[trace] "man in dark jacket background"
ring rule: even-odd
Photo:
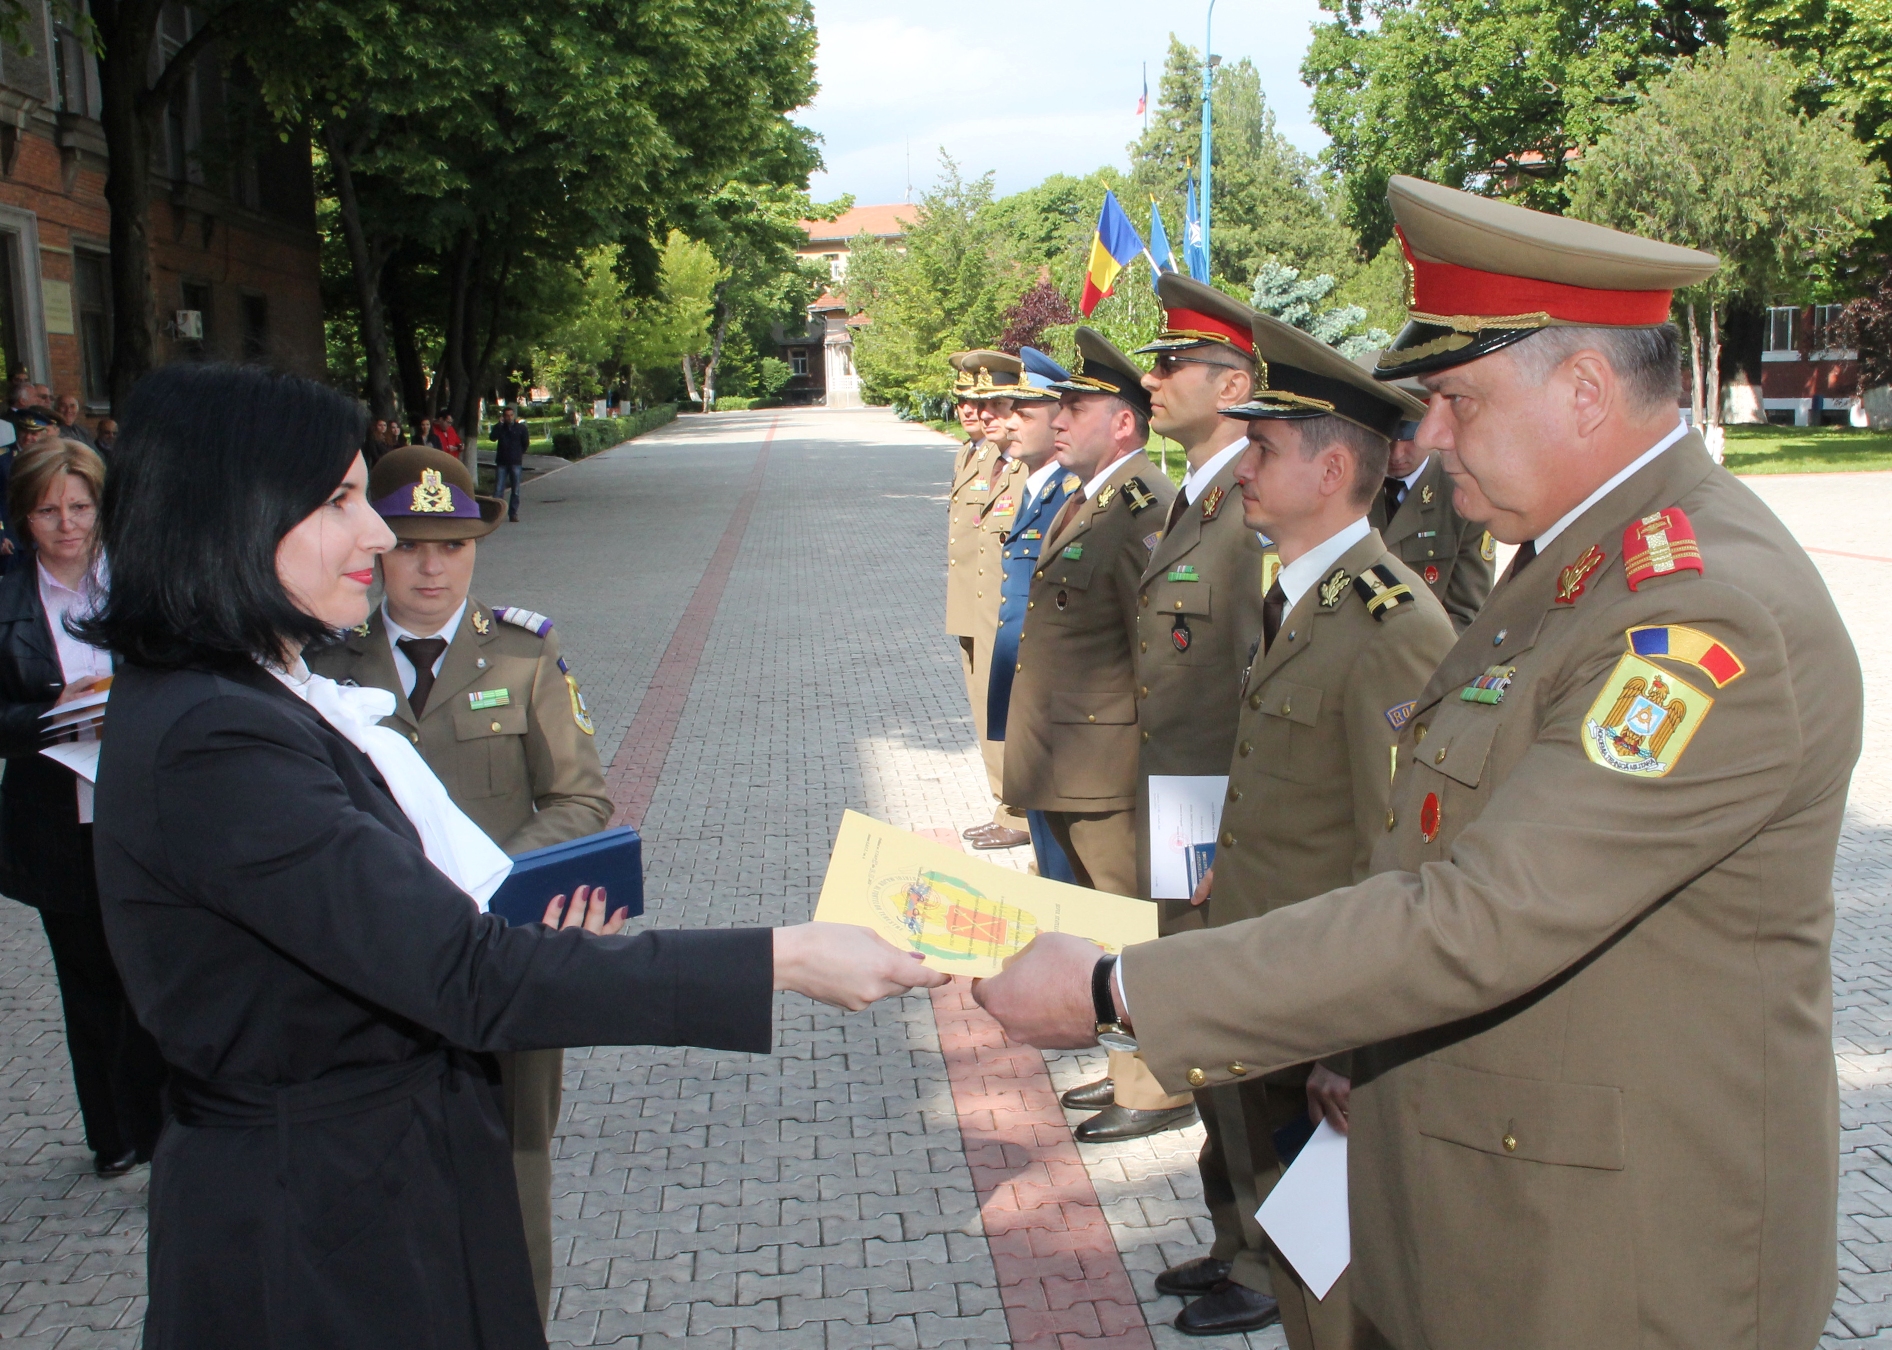
[[[495,496],[506,496],[509,504],[508,519],[513,522],[518,522],[523,460],[530,440],[530,430],[518,420],[516,407],[506,407],[494,434],[497,443]]]

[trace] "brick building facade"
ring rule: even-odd
[[[261,135],[252,149],[242,150],[234,119],[225,115],[234,95],[212,59],[202,60],[171,108],[152,158],[152,282],[159,325],[158,357],[257,360],[320,379],[326,367],[313,178],[308,142]],[[8,373],[23,369],[58,393],[76,393],[90,418],[109,410],[106,376],[111,354],[109,220],[103,187],[108,166],[95,61],[71,32],[55,22],[44,0],[28,0],[34,23],[31,52],[0,45],[0,350]],[[167,52],[190,37],[193,16],[183,5],[170,4],[161,20]]]

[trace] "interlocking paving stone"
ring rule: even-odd
[[[662,925],[794,922],[810,912],[841,810],[852,806],[911,829],[951,830],[989,815],[953,646],[940,634],[943,498],[952,445],[884,414],[787,410],[692,419],[526,485],[524,524],[502,529],[481,550],[480,596],[549,613],[593,707],[602,758],[612,762],[740,501],[769,424],[777,433],[645,816],[650,923]],[[993,1248],[1011,1228],[983,1223],[930,998],[915,996],[849,1015],[786,996],[778,1002],[778,1054],[765,1058],[689,1050],[604,1048],[570,1052],[555,1179],[557,1287],[549,1339],[557,1346],[988,1347],[1011,1343]],[[25,1347],[134,1346],[142,1314],[145,1172],[106,1182],[90,1175],[70,1086],[56,988],[34,914],[0,903],[0,1340]],[[1892,708],[1873,697],[1836,872],[1835,1047],[1842,1085],[1841,1288],[1824,1346],[1892,1345]],[[1192,1343],[1167,1326],[1181,1304],[1152,1292],[1158,1270],[1204,1251],[1210,1235],[1193,1161],[1202,1133],[1198,1127],[1078,1152],[1141,1311],[1089,1300],[1091,1347],[1127,1334],[1166,1350]],[[1892,680],[1892,642],[1873,600],[1888,582],[1892,474],[1749,480],[1815,553],[1859,644],[1869,692]],[[1046,1056],[1055,1091],[1100,1075],[1101,1053]],[[1058,1270],[1043,1278],[1047,1327],[1085,1299],[1056,1303]],[[1274,1329],[1243,1339],[1256,1350],[1285,1344]]]

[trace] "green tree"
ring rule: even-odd
[[[1631,232],[1709,250],[1723,258],[1718,275],[1683,295],[1692,342],[1696,411],[1711,423],[1720,419],[1720,316],[1728,302],[1796,298],[1818,267],[1853,244],[1884,209],[1883,173],[1854,135],[1849,115],[1834,107],[1813,115],[1794,106],[1800,75],[1786,55],[1738,38],[1726,48],[1706,48],[1654,83],[1634,107],[1612,120],[1575,170],[1572,214]],[[1706,308],[1708,365],[1704,373],[1696,305]]]
[[[1245,58],[1217,71],[1213,89],[1211,241],[1211,271],[1221,277],[1251,277],[1268,259],[1345,276],[1358,266],[1350,238],[1332,211],[1327,183],[1316,163],[1280,135],[1254,65]],[[1154,117],[1147,131],[1130,148],[1132,169],[1129,195],[1119,194],[1142,231],[1150,199],[1157,201],[1174,244],[1180,242],[1186,176],[1199,176],[1201,80],[1201,53],[1171,36]]]
[[[1650,5],[1646,0],[1321,0],[1332,19],[1317,27],[1301,70],[1312,90],[1316,120],[1332,140],[1323,157],[1344,183],[1342,212],[1365,255],[1377,255],[1393,231],[1384,193],[1390,176],[1404,172],[1452,187],[1491,192],[1539,209],[1562,211],[1572,155],[1597,137],[1612,112],[1681,53],[1692,51],[1721,32],[1718,7],[1681,4]]]
[[[1271,260],[1263,265],[1254,278],[1249,302],[1254,308],[1306,332],[1351,358],[1369,351],[1382,350],[1391,344],[1391,334],[1381,328],[1365,326],[1368,312],[1359,305],[1325,305],[1337,285],[1332,275],[1322,274],[1304,278],[1299,270]]]
[[[1786,50],[1794,54],[1804,74],[1800,94],[1812,109],[1836,108],[1850,115],[1856,133],[1881,163],[1892,166],[1892,19],[1884,0],[1731,0],[1729,22],[1736,31]]]

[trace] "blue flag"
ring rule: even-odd
[[[1209,261],[1205,246],[1198,206],[1197,192],[1192,176],[1188,176],[1186,182],[1184,261],[1190,276],[1197,281],[1208,283],[1210,279]]]
[[[1167,238],[1166,232],[1156,200],[1152,196],[1149,251],[1152,267],[1152,281],[1153,287],[1163,271],[1174,272],[1178,269],[1172,248]]]

